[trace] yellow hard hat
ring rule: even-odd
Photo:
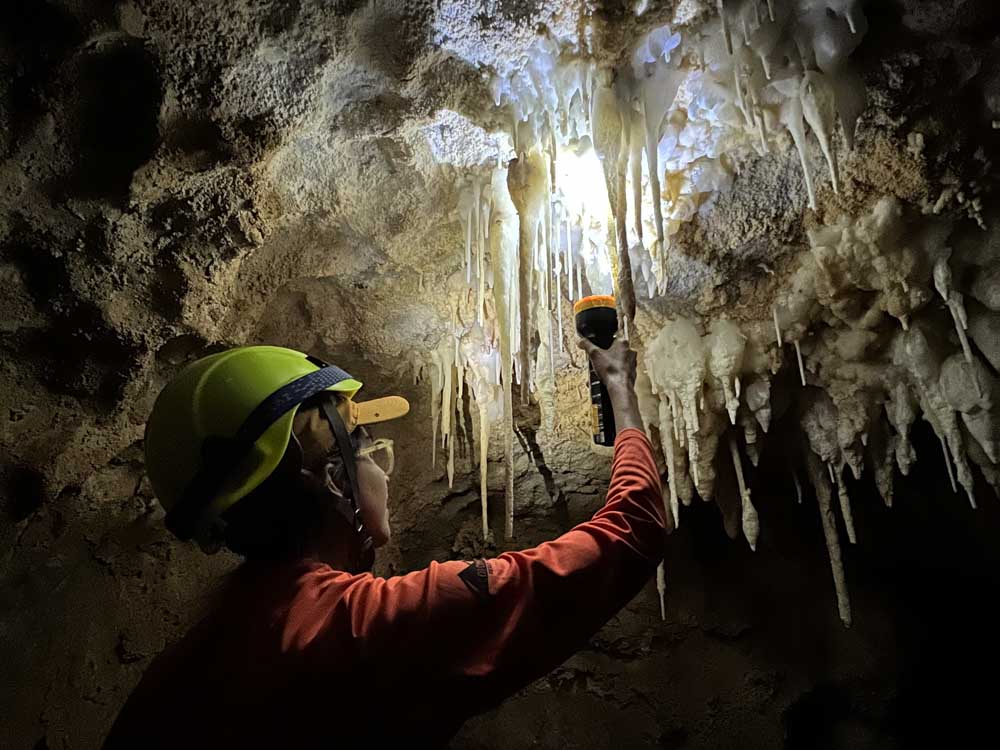
[[[270,346],[252,346],[227,350],[198,360],[185,367],[159,394],[145,428],[146,467],[154,492],[167,512],[167,526],[181,538],[203,538],[212,523],[234,504],[258,487],[278,466],[288,446],[295,415],[302,402],[326,390],[342,397],[338,409],[349,432],[360,425],[384,421],[406,415],[410,406],[404,398],[392,396],[360,404],[352,400],[363,384],[339,368],[295,350]]]

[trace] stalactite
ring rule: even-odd
[[[717,320],[712,323],[709,335],[706,339],[707,358],[710,372],[719,382],[725,395],[725,403],[731,424],[736,424],[736,416],[739,403],[738,378],[743,365],[745,338],[738,327],[729,320]]]
[[[683,56],[669,54],[681,41],[664,26],[636,43],[630,66],[596,72],[593,62],[559,59],[559,43],[550,39],[519,85],[511,82],[497,100],[509,108],[516,159],[502,179],[514,234],[511,271],[500,270],[491,226],[488,255],[477,242],[486,220],[466,218],[466,279],[470,283],[474,258],[479,263],[478,318],[482,323],[483,298],[492,284],[496,314],[509,313],[500,335],[507,474],[506,534],[512,535],[513,504],[512,383],[516,372],[525,403],[531,390],[548,419],[553,412],[557,336],[563,354],[563,294],[571,301],[589,291],[602,291],[612,280],[620,302],[622,328],[640,339],[656,404],[654,413],[669,474],[665,502],[676,523],[695,486],[705,499],[712,492],[717,441],[726,435],[740,488],[744,534],[754,547],[760,524],[744,481],[739,447],[728,426],[739,424],[753,465],[772,419],[771,378],[785,363],[783,343],[793,343],[801,389],[781,392],[775,378],[774,416],[805,406],[820,392],[827,401],[811,424],[816,438],[808,474],[817,490],[841,617],[851,623],[829,483],[834,481],[851,544],[856,540],[843,466],[859,477],[867,455],[886,505],[891,505],[893,458],[905,475],[915,459],[909,428],[921,413],[938,434],[952,483],[961,482],[974,506],[968,452],[973,441],[986,453],[1000,454],[984,404],[956,405],[938,381],[936,360],[920,375],[921,363],[897,355],[908,334],[886,331],[880,319],[889,314],[909,333],[938,322],[927,306],[935,287],[949,308],[967,365],[975,368],[962,294],[953,287],[944,236],[917,216],[908,227],[899,203],[882,200],[871,211],[816,227],[837,204],[818,209],[807,130],[811,130],[829,168],[833,192],[841,191],[834,127],[839,118],[848,147],[864,100],[863,84],[846,60],[867,29],[863,16],[848,4],[768,3],[766,18],[758,3],[718,3],[729,59],[685,29]],[[709,320],[662,320],[670,300],[657,300],[633,319],[635,293],[665,294],[667,239],[724,188],[732,167],[711,150],[724,144],[734,162],[777,145],[776,120],[789,132],[801,163],[810,209],[809,250],[790,262],[791,276],[778,273],[771,320],[712,321],[706,336],[700,333]],[[573,188],[595,181],[565,179],[568,162],[597,153],[607,200]],[[971,369],[977,395],[984,396],[990,381]],[[741,23],[744,44],[733,50],[731,23]],[[799,503],[801,479],[792,471]],[[879,430],[886,419],[897,433]],[[485,472],[481,482],[485,524]],[[672,110],[680,86],[683,102]],[[808,336],[806,363],[800,344]],[[846,38],[845,19],[856,39]],[[487,194],[474,204],[483,211]],[[451,448],[454,436],[441,435]]]
[[[519,221],[518,286],[516,297],[518,301],[520,326],[519,336],[520,350],[519,358],[522,402],[527,400],[531,369],[529,345],[536,302],[533,279],[537,246],[538,227],[544,205],[548,198],[548,168],[542,155],[536,148],[512,161],[509,168],[506,187],[517,213]]]
[[[934,264],[933,277],[935,288],[945,302],[952,316],[956,331],[966,360],[971,366],[975,363],[967,335],[968,323],[962,295],[953,289],[951,271],[945,258],[938,258]],[[978,378],[973,376],[974,383],[980,395]]]
[[[757,512],[750,499],[750,492],[745,483],[738,447],[734,438],[730,435],[729,446],[738,484],[741,500],[741,521],[742,529],[751,549],[755,551],[759,534],[759,520]]]
[[[852,622],[851,609],[834,515],[832,508],[830,487],[826,479],[821,461],[810,451],[806,451],[808,473],[816,492],[825,539],[831,566],[840,617],[846,627],[850,627]]]
[[[665,576],[665,570],[664,563],[661,561],[657,568],[656,575],[656,585],[658,593],[660,606],[661,620],[666,621],[665,598],[666,585]]]
[[[667,466],[667,470],[670,510],[675,528],[679,528],[680,523],[679,506],[679,499],[677,485],[677,474],[678,468],[674,450],[674,436],[676,428],[672,418],[669,402],[665,396],[661,396],[658,403],[659,413],[658,431],[660,436],[662,449]]]
[[[620,318],[632,320],[635,316],[635,296],[633,288],[632,272],[626,228],[627,216],[626,175],[629,153],[630,127],[625,123],[613,85],[611,71],[605,71],[595,86],[592,101],[591,121],[593,146],[601,161],[613,220],[617,266],[616,275],[616,297]]]
[[[797,339],[793,341],[793,342],[796,353],[798,367],[802,386],[806,386],[807,382],[805,372],[802,356],[799,340]]]
[[[947,444],[944,437],[939,435],[939,439],[941,446],[947,475],[950,481],[952,492],[957,493],[957,486],[955,476],[949,454]]]
[[[523,319],[518,317],[524,309],[518,295],[522,294],[520,264],[522,260],[521,233],[519,223],[519,211],[508,189],[511,177],[506,169],[498,168],[493,172],[492,195],[493,200],[489,235],[491,255],[494,266],[493,292],[500,343],[501,379],[504,431],[505,501],[505,537],[510,540],[513,536],[514,494],[514,454],[513,387],[514,361],[525,361],[518,350],[523,344],[514,345],[522,328]],[[526,370],[522,370],[522,378],[526,380]],[[485,479],[482,492],[485,499]]]
[[[823,74],[816,71],[807,71],[803,79],[801,93],[803,114],[817,138],[830,169],[834,193],[839,193],[839,170],[836,156],[833,150],[832,136],[836,114],[836,106],[834,94],[828,80]]]
[[[574,261],[573,238],[571,219],[569,212],[567,210],[566,221],[566,245],[567,267],[567,274],[568,296],[571,302],[579,298],[579,291],[574,291]]]
[[[798,78],[791,78],[773,82],[774,87],[787,97],[780,108],[779,119],[789,132],[799,155],[806,187],[809,207],[816,211],[817,206],[815,189],[808,159],[806,135],[803,122],[804,116],[802,103],[799,93],[801,86]]]
[[[857,543],[855,528],[849,497],[844,479],[835,471],[834,481],[837,487],[840,506],[842,514],[849,540],[852,545]]]
[[[437,432],[438,428],[439,400],[443,378],[442,368],[439,354],[434,351],[432,363],[430,383],[431,395],[432,445],[432,466],[436,468]]]
[[[486,404],[480,404],[480,453],[479,458],[480,480],[481,513],[482,531],[484,540],[489,538],[488,505],[488,462],[489,426]]]
[[[724,0],[717,0],[717,6],[721,21],[727,49],[728,53],[732,55],[734,51],[727,15],[725,9]]]

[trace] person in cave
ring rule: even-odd
[[[652,575],[663,555],[666,524],[659,474],[640,417],[634,389],[636,355],[622,339],[606,351],[580,340],[610,394],[619,431],[606,503],[592,518],[551,542],[488,560],[436,562],[421,570],[387,580],[370,574],[375,548],[389,541],[388,478],[393,466],[392,443],[372,438],[368,425],[402,416],[410,408],[403,398],[389,397],[361,403],[353,399],[362,384],[338,368],[292,350],[253,346],[215,354],[187,366],[160,394],[147,425],[145,445],[149,478],[167,513],[166,524],[181,539],[195,539],[208,549],[223,545],[246,558],[191,631],[152,662],[111,728],[104,747],[295,747],[401,738],[417,746],[445,744],[467,718],[494,706],[563,662],[634,596]]]

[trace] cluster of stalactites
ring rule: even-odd
[[[864,107],[865,91],[863,83],[850,64],[849,57],[861,42],[867,30],[867,23],[859,0],[717,0],[728,59],[718,54],[713,62],[717,72],[730,79],[739,109],[748,128],[758,132],[762,152],[769,151],[769,132],[779,126],[788,131],[800,155],[810,206],[816,209],[816,192],[807,154],[806,124],[813,131],[828,164],[833,190],[838,193],[840,184],[834,136],[836,122],[840,122],[847,147],[852,148],[856,123]]]
[[[813,131],[829,165],[833,189],[840,189],[834,133],[838,119],[849,147],[865,93],[847,60],[867,29],[855,0],[788,0],[720,2],[721,19],[716,28],[682,37],[663,26],[639,39],[629,60],[614,69],[600,69],[573,50],[542,37],[519,71],[493,82],[496,105],[507,113],[516,160],[487,174],[472,175],[459,188],[458,218],[462,226],[464,263],[451,334],[428,359],[434,407],[434,461],[439,439],[448,452],[449,483],[454,473],[453,445],[465,384],[478,408],[483,531],[487,535],[486,456],[491,425],[504,422],[507,535],[513,534],[513,389],[518,384],[522,400],[534,392],[545,416],[552,413],[556,363],[563,350],[563,304],[591,292],[616,292],[626,321],[635,314],[635,289],[651,297],[663,290],[668,238],[729,182],[725,152],[768,151],[781,126],[787,129],[801,156],[810,205],[815,206],[815,190],[807,156],[806,124]],[[717,321],[703,333],[690,321],[678,320],[644,334],[649,384],[655,396],[647,421],[657,426],[670,469],[668,505],[675,520],[695,491],[711,498],[715,480],[712,460],[728,426],[743,438],[726,438],[740,490],[742,529],[753,547],[760,529],[741,461],[743,453],[756,465],[761,438],[771,421],[771,378],[780,362],[783,343],[793,343],[802,384],[808,382],[801,342],[820,309],[840,314],[836,284],[858,282],[858,275],[826,250],[846,228],[834,226],[817,235],[786,296],[774,307],[773,318],[747,334],[730,321]],[[887,274],[882,290],[883,309],[907,326],[911,312],[927,302],[928,287]],[[969,324],[945,268],[934,272],[935,287],[963,331]],[[905,439],[909,404],[895,399],[892,418],[900,422],[893,448],[901,467],[912,458]],[[877,249],[870,263],[898,270],[906,267],[906,251],[896,258]],[[842,461],[826,461],[828,467],[856,466],[858,451],[841,450]],[[882,216],[873,216],[872,227],[882,227]],[[882,487],[886,470],[875,467]],[[841,509],[850,509],[842,490]]]
[[[452,276],[448,297],[454,301],[450,331],[435,350],[417,360],[416,371],[430,382],[433,426],[432,461],[437,462],[439,429],[441,447],[448,450],[447,469],[449,485],[453,482],[456,429],[455,411],[461,412],[465,383],[478,410],[480,483],[484,537],[488,535],[486,458],[492,425],[503,423],[506,484],[506,537],[513,536],[513,414],[512,391],[519,383],[522,400],[532,391],[543,404],[553,402],[557,352],[563,354],[563,305],[570,298],[590,288],[591,264],[586,254],[579,252],[580,232],[573,233],[573,226],[550,199],[549,167],[542,150],[535,147],[512,162],[509,167],[498,166],[487,175],[477,175],[461,188],[457,214],[464,236],[464,265],[459,278]],[[526,343],[535,340],[541,342],[534,350]]]
[[[493,81],[495,104],[508,113],[513,144],[519,160],[537,151],[548,164],[550,200],[555,212],[580,231],[580,254],[593,247],[599,257],[606,252],[615,273],[615,290],[626,318],[633,318],[635,294],[653,297],[665,289],[668,239],[731,180],[726,155],[770,151],[779,130],[786,129],[800,154],[810,206],[816,208],[816,190],[808,156],[807,128],[812,130],[828,164],[834,192],[841,188],[834,130],[840,121],[846,146],[852,145],[855,126],[865,102],[864,86],[848,62],[868,28],[858,0],[719,0],[720,21],[683,38],[664,25],[639,38],[629,58],[613,68],[599,68],[573,48],[566,49],[550,38],[540,38],[519,71]],[[560,159],[588,153],[596,154],[605,187],[604,196],[580,195],[579,179],[560,168]]]
[[[844,471],[859,480],[868,466],[887,506],[892,506],[894,469],[908,475],[916,456],[911,440],[912,427],[920,416],[929,423],[941,442],[944,468],[956,489],[960,484],[975,509],[972,463],[1000,493],[1000,381],[994,373],[1000,363],[1000,276],[984,284],[980,260],[967,258],[948,247],[949,226],[933,219],[903,221],[902,206],[887,197],[867,215],[843,219],[810,233],[811,245],[778,295],[771,319],[741,326],[723,319],[704,325],[682,318],[646,325],[642,379],[655,398],[640,399],[646,424],[656,429],[668,471],[669,506],[676,523],[680,503],[689,504],[695,490],[707,501],[715,494],[715,458],[721,440],[732,461],[740,495],[741,527],[751,547],[755,547],[760,530],[741,459],[744,452],[754,466],[771,421],[787,413],[799,422],[807,448],[802,467],[816,488],[841,616],[850,625],[850,609],[834,515],[838,507],[851,545],[858,541]],[[788,343],[793,343],[800,382],[792,393],[773,394],[772,383]],[[961,279],[974,279],[966,291],[981,303],[970,318],[951,266],[962,267]],[[793,468],[794,486],[801,489],[801,477]]]
[[[449,332],[442,339],[437,348],[413,360],[414,382],[426,381],[430,391],[431,423],[431,464],[436,468],[439,463],[439,451],[444,461],[449,489],[454,485],[456,448],[462,443],[479,446],[470,462],[479,464],[483,537],[489,536],[487,496],[487,457],[491,428],[504,418],[502,388],[503,369],[500,357],[499,333],[493,324],[482,325],[473,318],[466,323],[460,319],[460,303],[452,307],[452,318]],[[471,417],[466,406],[470,409],[475,408],[479,428],[477,435],[467,434],[467,417]]]

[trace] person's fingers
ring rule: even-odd
[[[592,354],[594,350],[598,348],[593,342],[588,339],[580,337],[578,344],[579,348],[584,349],[588,354]]]
[[[630,351],[629,343],[623,339],[616,339],[611,348],[614,354],[621,357],[627,356],[627,352]]]

